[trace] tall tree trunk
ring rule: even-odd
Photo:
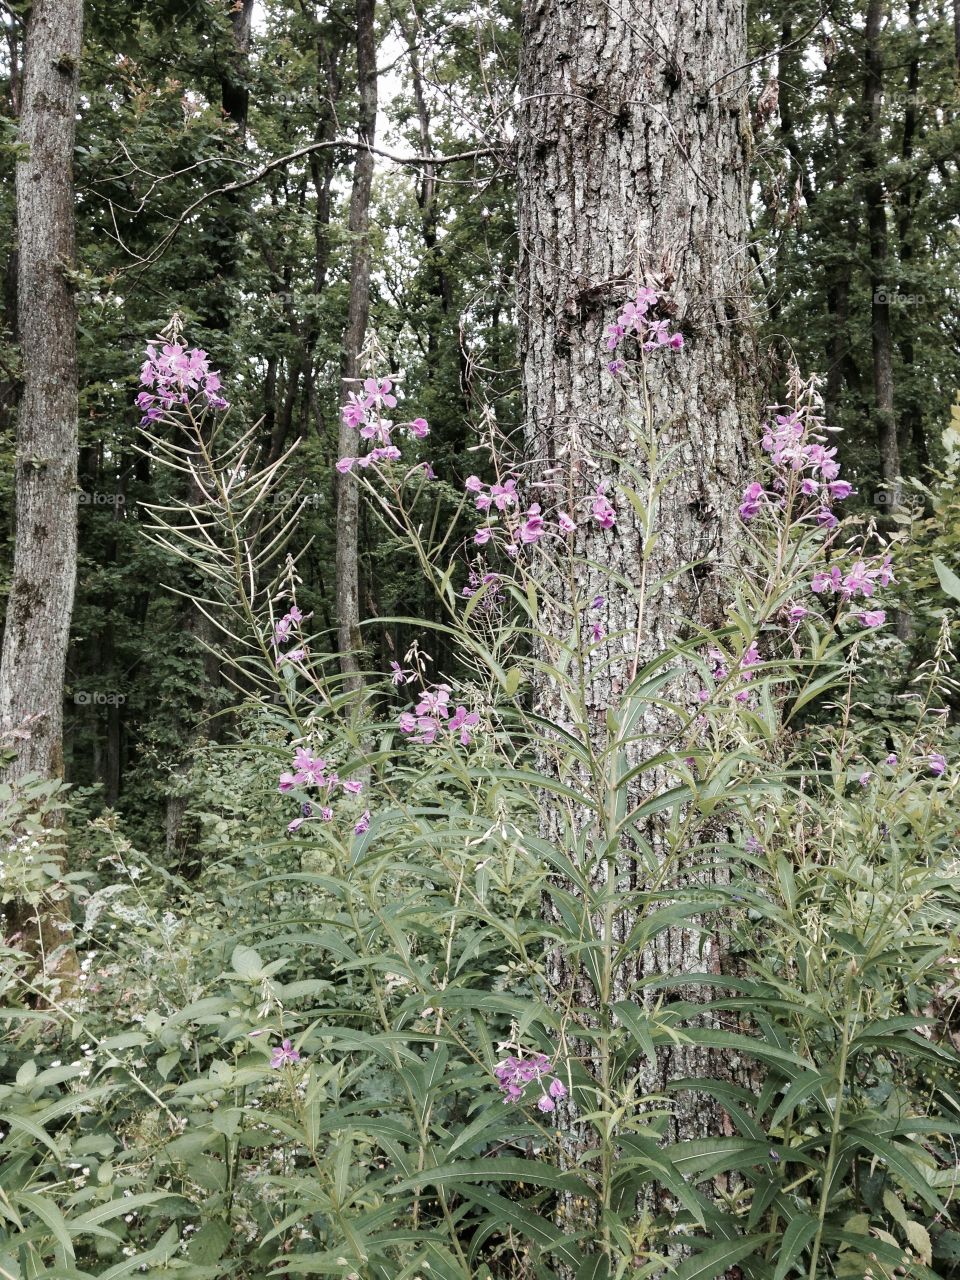
[[[237,0],[231,19],[234,45],[233,55],[225,63],[221,77],[221,98],[224,114],[237,128],[240,147],[245,143],[250,94],[247,80],[252,34],[252,24],[254,0]]]
[[[357,0],[355,12],[359,103],[357,131],[361,146],[356,155],[349,213],[351,244],[350,292],[347,322],[343,336],[342,371],[344,390],[356,390],[359,384],[360,360],[369,315],[371,254],[369,239],[369,216],[375,156],[366,147],[374,145],[378,94],[375,27],[375,0]],[[348,473],[336,476],[337,532],[335,564],[338,637],[341,670],[347,689],[357,690],[362,682],[358,653],[360,648],[358,536],[359,514],[358,489],[354,477]],[[340,423],[338,457],[356,452],[355,433]]]
[[[906,292],[913,293],[913,280],[910,273],[914,256],[916,236],[914,231],[915,209],[920,198],[919,181],[911,172],[914,156],[914,144],[920,129],[918,102],[922,40],[919,28],[919,0],[908,0],[907,11],[911,37],[914,43],[908,70],[901,153],[904,171],[908,174],[901,186],[896,220],[902,280],[907,284]],[[915,347],[912,325],[903,330],[899,343],[904,377],[901,384],[901,437],[913,451],[915,473],[928,483],[932,477],[925,425],[925,387],[919,387],[915,366]]]
[[[596,613],[607,636],[628,636],[585,654],[587,717],[598,740],[606,733],[607,710],[630,681],[636,649],[641,665],[697,626],[721,622],[726,583],[733,572],[746,446],[757,430],[749,307],[746,194],[748,179],[740,121],[746,109],[745,4],[715,0],[628,0],[616,7],[599,0],[526,0],[524,15],[518,166],[519,196],[519,312],[527,462],[559,487],[558,506],[604,482],[614,496],[618,472],[611,457],[638,461],[627,424],[645,419],[645,407],[635,385],[622,390],[607,372],[603,330],[642,283],[670,292],[687,346],[682,353],[656,357],[648,392],[660,452],[679,448],[659,505],[658,544],[645,561],[640,519],[625,500],[613,531],[582,519],[575,550],[584,568],[579,586],[587,603],[596,590],[607,598]],[[637,981],[652,974],[681,974],[705,968],[695,931],[676,928],[617,971],[605,999],[642,1001]],[[639,1092],[659,1092],[668,1080],[721,1070],[697,1050],[663,1053],[644,1075]],[[550,980],[604,1017],[603,998],[568,956],[556,953],[548,961]],[[569,588],[556,578],[545,582],[543,596],[559,599],[559,609],[541,609],[540,628],[546,637],[569,634]],[[674,1137],[702,1136],[722,1123],[716,1110],[701,1100],[675,1117]],[[634,583],[658,581],[688,562],[700,562],[696,572],[676,576],[647,597],[642,620],[634,597],[610,589],[609,572]],[[564,723],[569,717],[554,686],[544,681],[535,692],[536,709],[550,721]],[[608,873],[627,889],[637,887],[637,861],[624,848]],[[635,921],[621,908],[610,923],[617,939],[627,937]],[[557,837],[556,822],[547,814],[546,834]],[[643,786],[669,785],[662,772]]]
[[[893,343],[891,323],[891,292],[897,286],[889,278],[888,226],[882,170],[881,112],[883,91],[883,64],[880,37],[886,7],[885,0],[869,0],[864,34],[863,145],[864,195],[868,228],[871,296],[871,323],[875,420],[881,477],[887,486],[891,510],[900,506],[900,461],[894,400]]]
[[[77,489],[78,407],[75,298],[70,277],[75,255],[73,156],[83,17],[82,0],[36,0],[31,11],[25,50],[16,191],[19,250],[18,285],[18,325],[23,367],[23,392],[18,414],[16,474],[16,543],[0,665],[0,730],[10,732],[30,723],[8,775],[13,781],[32,773],[51,780],[63,777],[63,690],[77,563]],[[35,920],[36,941],[47,960],[61,947],[61,972],[74,965],[68,912],[62,907]]]

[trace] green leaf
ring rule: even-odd
[[[921,1261],[927,1266],[932,1262],[932,1245],[930,1236],[926,1228],[916,1221],[910,1220],[903,1227],[904,1233],[913,1249],[920,1257]]]
[[[960,578],[940,558],[935,556],[932,561],[942,589],[948,595],[960,603]]]
[[[23,1063],[16,1074],[16,1084],[22,1087],[30,1084],[37,1077],[37,1066],[35,1061],[31,1059]]]
[[[14,1128],[22,1129],[51,1150],[58,1159],[63,1155],[54,1140],[47,1134],[43,1128],[30,1118],[14,1113],[7,1112],[0,1115],[0,1120]]]
[[[127,1197],[118,1197],[99,1205],[74,1219],[71,1224],[76,1235],[86,1227],[97,1225],[162,1201],[173,1199],[183,1203],[182,1198],[171,1192],[161,1191],[155,1191]]]
[[[627,999],[615,1003],[611,1008],[620,1022],[633,1038],[648,1060],[652,1062],[656,1060],[656,1050],[650,1027],[650,1019],[642,1007]]]
[[[230,1244],[233,1234],[229,1226],[220,1219],[212,1219],[204,1224],[192,1239],[187,1252],[191,1260],[199,1265],[208,1266],[218,1262]]]
[[[851,1147],[862,1146],[882,1160],[890,1171],[907,1187],[939,1213],[945,1212],[944,1205],[931,1189],[925,1178],[914,1163],[906,1149],[860,1127],[852,1127],[848,1132],[848,1138],[844,1145],[844,1150],[849,1151]]]
[[[50,1230],[69,1258],[73,1259],[75,1255],[69,1229],[62,1213],[56,1204],[48,1198],[33,1192],[20,1192],[17,1198],[19,1203],[33,1212]]]
[[[772,1234],[763,1235],[722,1242],[687,1260],[672,1274],[672,1280],[714,1280],[728,1269],[757,1251],[759,1247],[772,1239]]]
[[[243,977],[250,979],[260,979],[263,974],[263,962],[258,952],[252,948],[241,945],[234,948],[231,958],[231,964],[234,972]]]
[[[396,1192],[416,1189],[426,1185],[447,1186],[462,1182],[503,1180],[538,1187],[547,1187],[593,1198],[593,1193],[590,1187],[576,1175],[558,1170],[552,1165],[542,1162],[512,1157],[498,1157],[462,1161],[444,1165],[422,1171],[393,1187]]]
[[[818,1219],[808,1214],[796,1214],[784,1232],[779,1252],[773,1280],[785,1280],[792,1266],[815,1236],[819,1225]]]
[[[465,1190],[465,1195],[471,1200],[491,1210],[497,1220],[508,1223],[529,1240],[543,1248],[548,1249],[558,1258],[569,1265],[576,1266],[582,1257],[582,1250],[561,1232],[552,1222],[520,1204],[486,1188],[472,1187]]]

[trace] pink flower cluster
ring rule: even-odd
[[[505,599],[504,594],[499,585],[501,580],[500,575],[491,572],[482,573],[476,569],[470,568],[467,584],[463,587],[460,594],[464,598],[469,599],[475,596],[479,591],[485,591],[478,608],[485,613],[495,612]]]
[[[561,537],[574,533],[579,526],[567,511],[558,511],[555,524],[545,518],[540,503],[533,502],[521,513],[516,476],[511,476],[502,483],[485,484],[474,474],[464,481],[466,490],[473,495],[477,509],[487,514],[487,522],[476,530],[473,541],[476,545],[484,546],[494,538],[497,520],[502,516],[506,537],[504,548],[511,557],[516,555],[521,545],[531,545],[550,535]],[[605,484],[597,486],[591,502],[591,516],[605,529],[612,528],[616,522],[616,511],[605,495]]]
[[[761,663],[761,659],[757,644],[754,640],[742,654],[738,665],[739,677],[744,682],[749,682],[754,678],[755,670]],[[710,673],[715,685],[723,683],[730,677],[730,670],[726,656],[719,649],[710,648],[706,656],[710,664]],[[702,687],[697,697],[702,704],[708,702],[712,695],[710,690]],[[734,696],[737,703],[746,703],[749,698],[749,691],[742,689]]]
[[[837,449],[826,447],[824,435],[811,427],[806,409],[801,407],[787,414],[775,414],[773,422],[765,424],[762,445],[776,471],[771,490],[756,480],[746,487],[738,512],[744,521],[751,521],[766,507],[783,508],[799,495],[810,507],[800,518],[812,517],[821,528],[834,528],[838,522],[831,509],[832,503],[849,497],[853,490],[849,482],[838,479],[840,467],[836,460]]]
[[[158,352],[157,345],[147,344],[146,358],[141,367],[140,382],[146,389],[137,396],[136,403],[143,412],[141,425],[156,421],[177,405],[189,406],[195,404],[201,409],[225,410],[230,406],[220,393],[222,384],[219,373],[210,368],[208,353],[196,348],[189,350],[181,342],[165,343]]]
[[[429,435],[429,424],[421,416],[398,424],[386,417],[384,411],[396,408],[397,400],[393,392],[394,383],[390,377],[369,377],[364,380],[362,395],[350,392],[346,403],[341,410],[341,418],[345,425],[357,430],[360,438],[374,444],[368,453],[354,457],[343,457],[336,463],[336,469],[343,475],[356,466],[363,469],[382,461],[398,461],[401,456],[400,450],[392,441],[392,433],[398,429],[419,440]]]
[[[817,572],[810,583],[812,591],[818,594],[834,594],[844,602],[854,599],[859,595],[868,598],[872,597],[877,587],[885,587],[896,581],[893,574],[891,557],[887,555],[882,560],[878,558],[871,561],[861,559],[854,562],[845,573],[837,564],[826,570]],[[862,625],[869,628],[882,626],[886,619],[885,611],[881,609],[865,609],[858,612],[857,616]]]
[[[942,753],[931,752],[922,757],[929,773],[937,779],[942,778],[948,768],[946,758]],[[882,763],[889,768],[896,768],[899,764],[899,758],[895,752],[890,752]],[[864,770],[857,779],[862,787],[868,787],[873,777],[872,770]]]
[[[432,746],[440,735],[447,735],[452,739],[457,737],[462,746],[470,745],[473,739],[471,731],[480,723],[479,713],[469,712],[463,704],[451,705],[451,687],[445,684],[437,684],[421,691],[421,699],[415,706],[413,712],[403,712],[399,718],[398,727],[403,734],[414,735],[411,741]]]
[[[283,794],[289,793],[299,786],[317,788],[319,792],[318,800],[319,810],[315,813],[312,804],[303,804],[300,815],[289,824],[287,830],[292,834],[299,830],[306,819],[315,818],[323,822],[330,822],[334,816],[330,802],[338,789],[348,795],[355,797],[362,793],[363,783],[356,780],[341,780],[335,771],[328,771],[327,761],[314,755],[310,750],[301,747],[296,749],[290,771],[283,772],[279,777],[278,791]]]
[[[670,331],[670,321],[666,319],[653,319],[649,313],[661,300],[661,296],[657,291],[647,287],[641,287],[634,300],[627,302],[614,323],[607,326],[605,333],[607,350],[613,353],[625,338],[636,338],[645,352],[663,348],[678,350],[684,346],[682,333]],[[626,366],[624,360],[614,359],[607,364],[608,371],[615,376],[622,372]]]
[[[773,476],[768,486],[756,480],[746,487],[738,512],[747,523],[764,511],[779,513],[783,523],[789,527],[813,524],[829,532],[840,524],[831,507],[855,492],[849,482],[840,479],[836,447],[828,447],[819,412],[819,400],[811,383],[804,392],[799,392],[797,407],[785,412],[774,413],[763,429],[762,448],[769,455]],[[889,555],[880,562],[857,561],[846,571],[835,565],[814,575],[810,588],[818,595],[835,594],[845,603],[859,595],[870,598],[878,585],[884,587],[894,581]],[[865,608],[856,613],[857,620],[866,628],[882,627],[887,617],[883,609]],[[784,610],[794,627],[810,612],[802,605],[794,604]]]
[[[497,1064],[494,1074],[504,1095],[503,1103],[520,1102],[529,1086],[535,1085],[541,1094],[536,1105],[541,1112],[551,1113],[555,1110],[557,1101],[563,1099],[567,1093],[566,1087],[555,1074],[549,1057],[543,1054],[535,1054],[528,1057],[510,1055]]]
[[[287,612],[275,625],[273,637],[273,642],[277,655],[277,664],[278,668],[283,662],[301,662],[307,657],[307,651],[305,646],[301,644],[296,647],[285,652],[281,650],[298,632],[304,616],[296,604],[292,604]]]

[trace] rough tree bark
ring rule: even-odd
[[[18,240],[18,328],[22,354],[23,388],[17,423],[15,553],[0,662],[0,731],[11,732],[31,721],[7,775],[12,781],[31,773],[53,780],[63,777],[63,690],[76,574],[78,410],[75,300],[71,279],[75,250],[73,156],[83,16],[83,0],[36,0],[31,11],[25,47],[16,185]],[[46,958],[69,941],[69,917],[60,910],[36,921],[36,940]],[[61,971],[74,961],[69,946],[61,954]]]
[[[369,214],[375,158],[370,150],[359,148],[355,160],[348,224],[351,237],[350,296],[342,350],[342,374],[344,391],[357,390],[360,373],[360,356],[366,333],[369,312],[371,258],[369,236]],[[358,537],[359,509],[357,480],[350,473],[338,475],[336,484],[337,530],[335,563],[338,636],[341,669],[346,689],[356,690],[363,684],[358,656],[360,648]],[[378,91],[375,26],[375,0],[357,0],[355,12],[358,85],[357,135],[360,142],[372,147],[375,137]],[[356,433],[340,423],[338,457],[356,452]]]
[[[647,603],[638,648],[642,664],[695,626],[720,623],[737,542],[736,509],[743,483],[745,453],[757,430],[749,314],[746,193],[748,177],[741,126],[746,104],[745,5],[739,0],[619,0],[526,0],[524,18],[518,163],[520,236],[519,309],[527,459],[559,488],[555,498],[536,497],[566,507],[567,495],[589,495],[601,481],[615,494],[616,468],[609,457],[636,459],[626,424],[645,415],[635,390],[624,395],[607,372],[603,330],[642,283],[669,291],[687,345],[682,353],[659,359],[650,381],[651,407],[661,451],[679,445],[674,474],[660,500],[659,542],[648,571],[654,580],[688,562],[701,561],[696,571],[667,582]],[[603,592],[600,620],[608,636],[626,633],[622,659],[607,667],[612,647],[587,658],[588,713],[601,736],[607,708],[629,681],[638,621],[635,603],[598,571],[584,574],[584,597]],[[637,583],[641,577],[641,528],[627,501],[619,502],[617,527],[607,532],[584,518],[575,539],[577,556]],[[617,977],[613,999],[636,998],[637,980],[652,973],[681,974],[721,963],[722,955],[700,956],[695,931],[677,928]],[[701,1051],[664,1053],[643,1084],[653,1093],[678,1076],[702,1075],[709,1065]],[[673,1137],[701,1136],[720,1121],[709,1105],[677,1114]],[[567,957],[556,953],[549,960],[552,981],[589,999]],[[537,709],[549,720],[566,719],[556,689],[544,681],[536,692]],[[637,865],[626,850],[614,873],[625,888],[637,886]],[[569,632],[561,606],[556,618],[540,617],[547,636]],[[634,922],[622,909],[613,924],[617,938],[626,938]],[[546,582],[544,596],[564,594],[561,582]],[[667,736],[655,716],[647,731]]]

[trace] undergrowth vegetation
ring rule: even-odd
[[[154,537],[197,567],[239,698],[231,741],[199,747],[186,784],[201,856],[187,877],[133,844],[114,815],[72,825],[73,874],[65,881],[43,855],[64,837],[42,823],[43,789],[3,790],[3,891],[42,910],[51,895],[74,900],[77,976],[46,982],[14,939],[4,969],[0,1277],[178,1275],[187,1280],[305,1274],[384,1280],[564,1277],[923,1277],[960,1275],[957,1012],[960,911],[954,733],[944,709],[954,697],[949,609],[926,618],[930,650],[894,714],[880,714],[869,698],[905,649],[889,622],[913,587],[884,539],[833,512],[849,491],[831,463],[815,388],[794,379],[794,404],[771,411],[764,470],[743,497],[744,548],[717,631],[694,627],[666,652],[647,654],[641,618],[658,581],[629,582],[574,553],[576,526],[589,520],[618,537],[618,512],[633,511],[653,555],[660,484],[678,460],[657,453],[655,423],[634,423],[635,454],[615,489],[585,492],[569,512],[542,512],[514,458],[494,450],[487,480],[470,476],[449,530],[431,520],[430,466],[403,463],[398,437],[424,438],[426,422],[390,423],[395,390],[371,350],[370,380],[346,409],[369,451],[340,465],[359,477],[388,535],[405,538],[445,611],[438,629],[468,675],[455,686],[430,664],[431,633],[353,696],[297,604],[295,495],[272,502],[286,459],[258,471],[248,437],[235,429],[205,364],[171,338],[143,400],[154,453],[205,499],[153,512]],[[622,330],[634,324],[635,360],[610,362],[612,378],[655,378],[657,360],[684,358],[643,290]],[[600,592],[630,600],[637,631],[609,637],[594,619]],[[598,721],[589,691],[603,669],[619,677]],[[712,1136],[691,1136],[682,1118],[700,1109],[718,1118]],[[650,966],[679,937],[695,965]],[[204,395],[207,408],[163,396],[171,384]],[[694,1064],[696,1075],[657,1075],[663,1061]],[[188,449],[166,443],[169,421],[188,434]],[[958,586],[941,562],[939,583],[949,596]],[[543,585],[568,583],[563,601]]]

